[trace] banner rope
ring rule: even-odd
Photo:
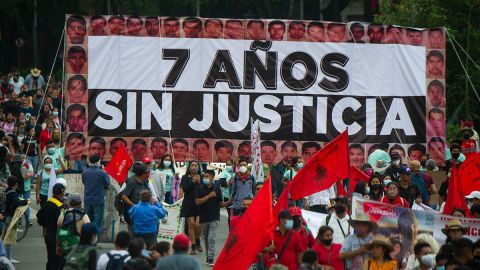
[[[360,56],[362,64],[364,66],[370,81],[374,87],[374,89],[377,93],[377,98],[379,98],[384,109],[388,115],[388,111],[386,106],[381,96],[377,86],[373,79],[371,74],[370,71],[367,66],[364,58],[355,39],[353,38],[353,34],[350,28],[346,24],[346,28],[348,29],[350,35],[351,35],[355,45],[355,48],[358,52]],[[404,145],[404,144],[396,128],[394,130],[395,134],[399,141],[402,146]],[[409,163],[411,161],[408,155],[406,155]]]
[[[48,77],[47,83],[45,87],[45,91],[43,91],[43,95],[41,101],[38,112],[36,116],[38,122],[38,119],[42,110],[43,105],[45,98],[45,96],[48,90],[52,76],[53,70],[55,66],[56,61],[58,57],[58,53],[60,49],[60,46],[65,35],[66,27],[66,21],[65,21],[63,29],[57,48],[54,60]],[[27,155],[30,145],[28,142],[26,150],[25,155]],[[62,82],[62,89],[63,87],[63,80]],[[32,136],[30,136],[30,141],[32,138]],[[63,76],[65,74],[62,74],[62,78]],[[60,125],[61,127],[61,123],[60,121]],[[39,135],[40,134],[36,135],[39,136]],[[37,154],[40,155],[40,153]]]
[[[474,65],[476,68],[480,70],[480,67],[472,58],[454,37],[451,33],[450,35],[448,28],[446,31],[446,32],[449,38],[450,38],[450,43],[453,40],[461,50]]]
[[[453,42],[450,42],[458,59],[465,74],[469,82],[469,83],[474,91],[475,95],[480,102],[480,96],[479,96],[477,91],[471,79],[470,78],[470,74],[469,76],[468,72],[465,67],[463,62],[460,57],[458,52]],[[446,32],[448,37],[451,38],[451,34],[447,31]]]

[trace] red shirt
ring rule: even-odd
[[[383,203],[392,205],[402,207],[409,208],[409,205],[407,201],[403,198],[397,195],[397,196],[393,202],[392,203],[388,197],[389,196],[383,196],[380,201],[381,202]]]
[[[291,238],[286,247],[280,259],[280,264],[287,266],[289,270],[297,270],[299,267],[298,255],[305,250],[302,242],[302,238],[299,233],[293,230],[289,230],[283,235],[279,230],[275,230],[273,233],[275,252],[278,256],[290,234],[292,234]]]
[[[307,231],[306,227],[304,226],[303,225],[299,231],[298,231],[302,239],[302,243],[305,250],[306,249],[312,248],[315,243],[315,240],[310,230]]]
[[[41,150],[43,150],[45,146],[47,141],[52,139],[52,134],[53,133],[49,132],[46,128],[42,130],[39,137]]]
[[[318,263],[324,265],[328,265],[332,267],[336,270],[343,270],[344,268],[344,263],[339,257],[340,252],[342,245],[340,244],[333,243],[330,249],[327,249],[324,245],[316,243],[313,247],[312,250],[316,252],[317,253]]]

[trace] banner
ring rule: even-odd
[[[157,242],[166,241],[172,243],[174,238],[177,234],[182,233],[184,229],[184,218],[181,218],[180,215],[181,206],[183,201],[183,197],[182,199],[178,201],[171,205],[164,203],[163,202],[163,206],[168,213],[166,224],[160,221],[158,234],[157,237]]]
[[[65,67],[67,127],[66,152],[70,159],[81,159],[83,155],[96,153],[108,161],[123,143],[134,160],[141,160],[145,155],[158,159],[170,152],[179,163],[191,159],[222,162],[243,155],[250,156],[249,119],[258,120],[262,134],[261,159],[266,164],[288,159],[293,155],[301,155],[305,159],[348,127],[350,137],[352,165],[363,164],[369,152],[375,150],[380,142],[390,142],[391,151],[398,151],[402,157],[417,160],[427,153],[439,164],[443,163],[445,144],[445,35],[443,28],[424,29],[354,22],[346,24],[312,21],[215,19],[192,17],[86,16],[67,15],[67,34],[65,50]],[[351,37],[349,28],[360,34]]]
[[[251,146],[251,151],[253,159],[253,163],[251,172],[257,182],[263,182],[264,180],[264,170],[262,161],[261,156],[261,142],[260,133],[259,120],[252,121],[254,120],[252,118],[251,125],[251,140],[250,138]]]
[[[441,245],[445,244],[446,236],[442,231],[447,225],[450,220],[455,219],[459,219],[464,227],[469,228],[466,236],[475,242],[480,236],[480,224],[478,219],[464,218],[459,218],[451,216],[443,215],[437,212],[427,211],[419,211],[408,208],[396,207],[374,201],[368,200],[354,196],[352,203],[352,219],[359,213],[365,213],[370,216],[370,220],[378,224],[377,233],[383,234],[395,243],[402,245],[402,250],[412,250],[416,237],[420,234],[429,234],[433,236],[437,242]]]
[[[26,205],[17,207],[7,230],[4,237],[3,238],[3,243],[7,245],[8,244],[16,244],[17,240],[17,224],[20,218],[25,212],[28,208],[30,204],[30,202]]]

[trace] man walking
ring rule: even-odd
[[[109,178],[107,174],[104,170],[100,169],[100,157],[97,155],[92,155],[89,159],[89,167],[82,172],[82,181],[85,187],[84,194],[84,204],[86,212],[89,217],[91,221],[98,229],[100,235],[103,227],[104,205],[105,191],[109,186]]]
[[[62,262],[62,257],[56,254],[56,245],[57,223],[59,217],[63,206],[62,200],[64,199],[65,185],[58,183],[53,186],[52,192],[54,197],[49,198],[45,204],[44,208],[39,211],[43,211],[42,218],[44,221],[43,225],[45,230],[45,242],[47,249],[48,259],[46,267],[47,270],[58,270]]]

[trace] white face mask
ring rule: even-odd
[[[53,168],[53,164],[49,163],[51,164],[46,164],[44,165],[45,169],[52,169]]]
[[[171,164],[171,162],[167,160],[165,160],[164,159],[163,164],[165,167],[169,167]]]
[[[432,267],[433,265],[434,267],[436,263],[435,260],[435,255],[433,254],[426,254],[428,255],[424,255],[420,258],[419,262],[424,265]]]
[[[396,160],[394,162],[393,160],[393,164],[396,166],[399,166],[400,164],[400,160]]]
[[[242,166],[239,168],[239,172],[243,174],[245,174],[247,171],[247,167],[246,166]]]

